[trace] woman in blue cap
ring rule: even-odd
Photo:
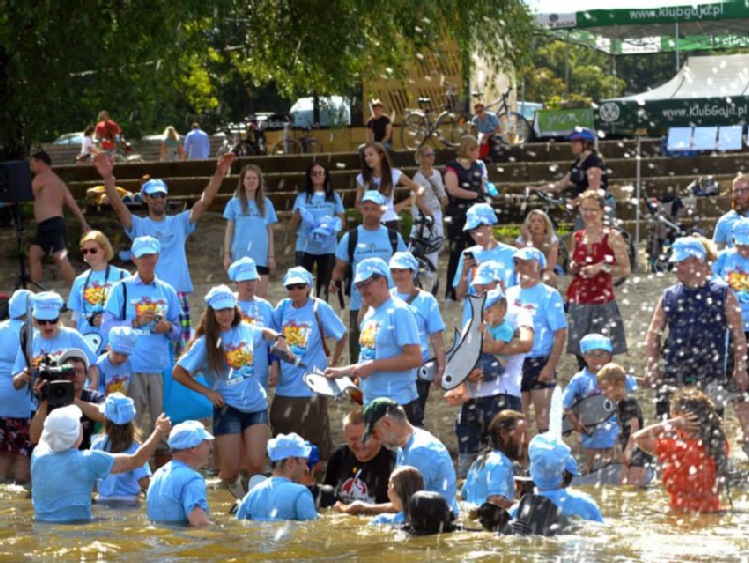
[[[233,492],[239,490],[240,467],[250,476],[263,472],[268,426],[267,394],[255,372],[255,350],[267,342],[275,342],[275,346],[293,357],[282,335],[269,328],[258,328],[243,322],[236,298],[227,285],[212,287],[205,297],[206,306],[194,339],[173,368],[173,378],[183,385],[209,398],[214,405],[213,426],[220,463],[219,475],[223,484]],[[194,376],[199,372],[203,372],[209,386],[202,385]]]

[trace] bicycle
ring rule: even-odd
[[[406,110],[401,126],[401,140],[404,147],[410,150],[418,150],[429,140],[435,138],[446,148],[456,148],[460,143],[462,137],[467,131],[463,126],[464,121],[455,112],[457,105],[457,96],[455,88],[451,83],[445,82],[445,91],[446,103],[443,110],[433,120],[432,115],[436,110],[432,106],[432,100],[428,97],[418,97],[419,110]]]
[[[323,152],[323,145],[317,138],[310,134],[311,129],[309,126],[301,128],[293,127],[290,122],[284,124],[283,133],[283,139],[275,144],[270,154],[275,155],[289,155],[312,154],[318,154]],[[305,133],[298,139],[294,138],[291,134],[292,129],[302,129]]]
[[[436,267],[426,255],[439,251],[444,241],[443,236],[435,236],[433,228],[434,222],[433,217],[421,215],[413,223],[417,230],[408,238],[408,250],[416,259],[418,266],[415,276],[415,285],[419,288],[429,292],[436,297],[439,288],[439,274]]]
[[[508,99],[513,88],[511,85],[501,96],[501,98],[485,107],[485,111],[489,111],[493,107],[499,107],[496,113],[499,123],[499,130],[497,135],[500,139],[502,143],[509,147],[517,146],[526,142],[530,139],[531,131],[531,127],[522,114],[512,111]],[[480,97],[480,93],[475,95]]]

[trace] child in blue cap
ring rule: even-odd
[[[99,392],[108,395],[116,392],[126,395],[132,371],[132,367],[129,360],[130,355],[135,347],[136,335],[132,328],[119,326],[111,329],[109,335],[109,341],[106,352],[99,356],[97,363],[99,374]]]

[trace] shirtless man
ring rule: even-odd
[[[83,233],[89,232],[90,228],[76,202],[66,185],[51,169],[51,159],[45,151],[39,151],[30,157],[30,168],[34,176],[32,187],[34,198],[34,215],[38,228],[36,236],[31,242],[29,254],[31,280],[37,283],[42,282],[42,259],[45,255],[52,254],[54,261],[60,269],[62,275],[69,288],[73,284],[76,274],[68,260],[68,255],[64,236],[65,222],[62,209],[64,203],[71,210],[81,224]]]

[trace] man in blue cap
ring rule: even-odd
[[[400,234],[379,223],[386,205],[385,197],[377,191],[370,190],[363,193],[359,208],[362,215],[362,224],[342,236],[336,251],[336,265],[332,275],[329,291],[337,291],[336,283],[341,281],[345,278],[346,269],[350,267],[352,281],[359,263],[363,260],[376,257],[387,262],[396,251],[406,252],[407,248]],[[359,331],[358,314],[362,304],[361,296],[353,281],[350,288],[349,319],[349,348],[351,362],[359,356]],[[356,239],[352,249],[352,236]]]
[[[137,412],[135,423],[140,427],[144,411],[148,408],[150,420],[154,420],[164,409],[163,390],[163,371],[172,365],[170,342],[178,340],[181,335],[179,319],[181,305],[173,287],[156,276],[156,266],[160,259],[160,244],[158,240],[149,236],[135,238],[132,248],[133,258],[137,272],[114,285],[105,304],[103,327],[104,334],[108,334],[113,327],[130,327],[136,336],[135,345],[130,356],[132,371],[127,393],[135,402]],[[156,459],[157,466],[163,465],[167,458],[163,449]]]
[[[188,297],[193,291],[188,265],[185,247],[188,237],[195,231],[197,223],[205,211],[209,208],[236,158],[232,153],[225,155],[218,161],[215,172],[211,178],[199,201],[190,209],[173,216],[166,216],[168,188],[162,180],[152,178],[142,186],[143,200],[148,208],[148,217],[139,217],[132,214],[129,209],[122,201],[115,186],[114,167],[112,159],[107,155],[101,153],[94,158],[98,171],[104,181],[107,196],[127,236],[133,240],[139,237],[148,236],[156,238],[161,246],[161,254],[156,273],[161,279],[169,284],[177,291],[181,306],[180,321],[181,346],[191,337],[191,323]],[[178,344],[177,353],[182,348]]]
[[[157,522],[189,524],[194,527],[201,527],[214,525],[209,517],[210,511],[208,504],[205,479],[197,470],[208,464],[212,447],[213,436],[198,421],[190,420],[174,426],[169,435],[168,444],[172,451],[172,460],[156,471],[151,480],[147,497],[147,514],[149,519]]]
[[[317,518],[313,496],[310,490],[300,483],[308,470],[307,464],[312,448],[305,443],[304,439],[295,433],[281,434],[268,441],[267,450],[272,469],[272,476],[251,489],[240,503],[237,518],[241,520],[312,520]]]
[[[678,282],[664,291],[655,309],[646,338],[646,353],[647,357],[646,378],[657,389],[664,382],[671,386],[696,385],[703,388],[712,382],[724,383],[731,376],[743,393],[749,389],[749,378],[747,374],[747,344],[738,300],[727,284],[719,279],[711,278],[711,258],[700,238],[684,237],[673,242],[671,259]],[[736,413],[743,429],[749,428],[749,402],[735,403]],[[669,416],[668,395],[661,395],[656,403],[657,416]],[[730,334],[733,341],[733,370],[730,376],[726,373],[727,351],[726,343]],[[668,331],[662,369],[659,365],[663,335]]]
[[[353,282],[361,296],[363,304],[368,308],[360,325],[360,350],[358,362],[340,368],[330,367],[324,373],[331,378],[346,376],[358,377],[366,406],[378,397],[386,397],[403,406],[410,420],[419,425],[424,418],[416,387],[416,369],[422,365],[422,353],[416,320],[414,314],[406,303],[390,295],[389,286],[390,272],[387,263],[380,258],[368,258],[358,263]]]

